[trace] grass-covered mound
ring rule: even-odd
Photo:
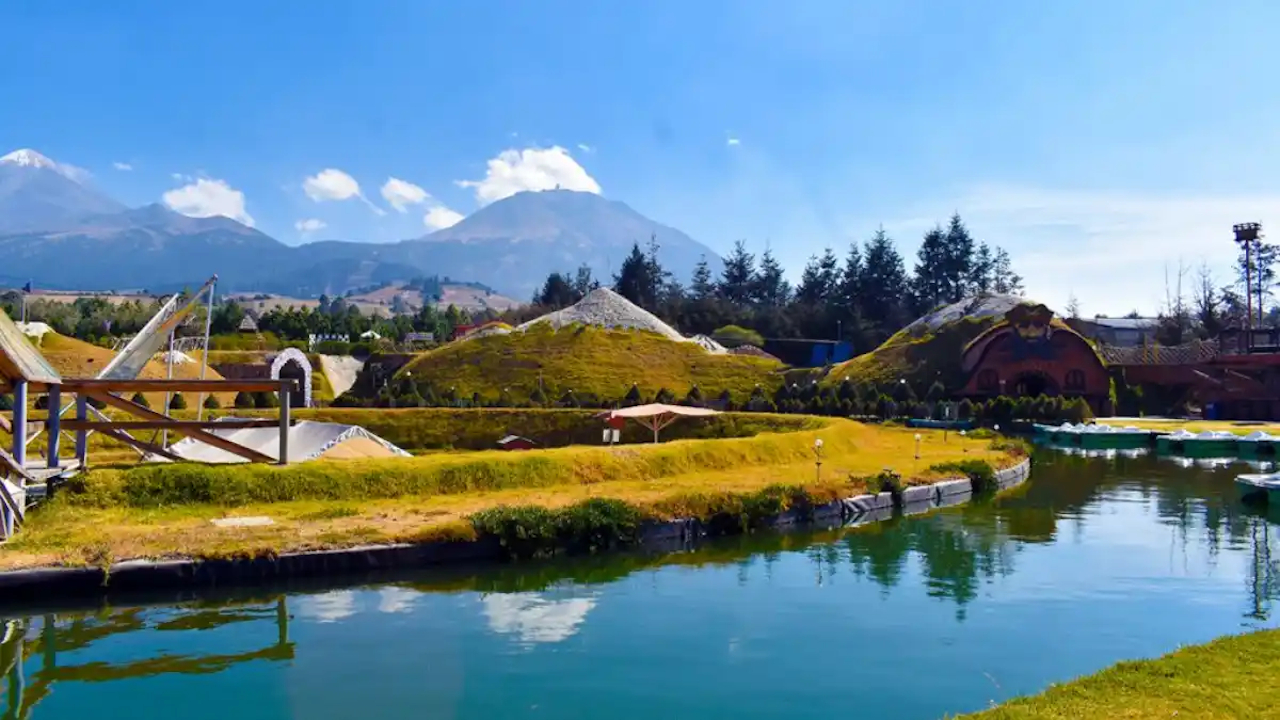
[[[1013,700],[992,709],[963,717],[972,720],[1063,720],[1081,718],[1124,718],[1129,720],[1274,718],[1280,714],[1280,686],[1269,680],[1280,672],[1280,630],[1264,630],[1245,635],[1224,637],[1204,645],[1186,647],[1157,659],[1123,662],[1090,676],[1054,686],[1039,695]]]
[[[115,351],[48,331],[38,344],[39,350],[63,378],[93,378],[107,366],[115,356]],[[194,363],[173,363],[173,377],[177,379],[196,379],[200,377],[199,357]],[[162,361],[151,359],[139,376],[144,379],[163,379],[168,377],[167,365]],[[164,393],[150,393],[145,395],[152,409],[160,410],[164,404]],[[216,393],[219,403],[227,407],[233,402],[235,393]],[[211,380],[223,379],[221,375],[209,367],[204,377]],[[195,397],[188,399],[194,407]]]
[[[876,349],[833,367],[824,380],[824,384],[837,384],[848,378],[850,382],[864,384],[886,384],[905,379],[915,387],[926,388],[936,380],[941,381],[945,387],[953,389],[961,386],[964,379],[961,369],[961,360],[965,347],[985,331],[994,326],[999,319],[992,317],[973,318],[965,317],[932,329],[925,325],[908,326],[892,336]]]
[[[635,384],[647,399],[663,388],[682,398],[695,384],[709,400],[727,389],[740,402],[748,398],[758,383],[770,392],[781,383],[781,363],[761,358],[709,353],[695,343],[674,341],[653,333],[578,325],[555,329],[543,322],[524,331],[451,343],[423,354],[400,370],[398,379],[410,374],[417,381],[429,382],[438,394],[453,389],[460,398],[475,394],[495,399],[507,392],[518,399],[528,399],[540,387],[552,402],[570,390],[585,406],[590,400],[622,400]]]
[[[294,412],[297,419],[358,425],[410,452],[437,450],[489,450],[497,448],[497,440],[510,434],[528,437],[544,449],[574,445],[601,445],[604,423],[597,415],[599,411],[567,409],[465,409],[443,408],[387,409],[327,408]],[[818,417],[747,413],[726,413],[704,418],[683,418],[662,430],[660,441],[746,437],[768,432],[791,432],[816,429],[826,425],[826,421]],[[651,432],[632,421],[623,428],[622,443],[643,443],[651,440]],[[268,411],[254,411],[234,414],[272,416]]]

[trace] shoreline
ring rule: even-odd
[[[291,579],[329,577],[398,569],[414,569],[434,566],[504,562],[509,555],[497,536],[487,535],[474,540],[449,540],[418,543],[367,545],[330,550],[280,554],[276,556],[215,559],[126,560],[103,567],[40,567],[0,572],[0,608],[17,603],[28,604],[55,596],[61,601],[69,598],[100,599],[115,593],[205,589],[219,587],[250,587]],[[913,515],[966,503],[974,496],[971,479],[959,478],[904,488],[899,496],[886,492],[860,495],[806,508],[794,508],[766,518],[761,525],[765,530],[783,530],[791,528],[855,526],[887,519],[898,513]],[[628,548],[657,552],[678,552],[690,549],[711,533],[696,519],[682,518],[642,524],[637,541]],[[996,493],[1022,484],[1030,476],[1031,460],[1026,457],[1017,464],[994,473]]]

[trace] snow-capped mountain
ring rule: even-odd
[[[73,224],[85,217],[123,211],[125,207],[91,186],[87,173],[72,166],[59,163],[34,150],[22,149],[0,156],[0,233],[24,232],[55,229]]]

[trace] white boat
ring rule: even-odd
[[[1235,481],[1242,500],[1249,501],[1264,501],[1269,504],[1280,503],[1280,473],[1272,473],[1268,474],[1242,474],[1237,476]]]

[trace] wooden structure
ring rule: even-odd
[[[660,430],[670,425],[682,417],[702,417],[720,415],[719,411],[711,409],[654,403],[607,411],[600,414],[612,427],[617,420],[633,419],[652,431],[654,444],[658,442]]]
[[[532,450],[537,446],[535,442],[527,438],[514,435],[507,435],[498,441],[498,445],[500,449],[508,451],[519,451]]]
[[[290,420],[290,395],[296,384],[292,378],[243,381],[121,378],[63,379],[2,310],[0,310],[0,394],[12,394],[13,402],[12,418],[0,424],[12,435],[11,451],[0,457],[0,540],[10,537],[22,523],[28,503],[46,495],[55,484],[88,467],[88,437],[97,431],[137,450],[143,457],[153,455],[176,460],[180,459],[168,451],[166,443],[143,440],[130,433],[148,429],[190,437],[253,462],[272,463],[276,459],[207,431],[213,427],[228,428],[228,424],[207,420],[177,420],[126,399],[120,395],[151,392],[187,392],[205,394],[217,392],[276,392],[280,398],[279,419],[235,421],[241,427],[279,426],[280,458],[287,458]],[[47,432],[47,448],[42,462],[28,457],[29,439],[41,432]],[[46,394],[46,416],[32,423],[28,415],[33,393]],[[66,459],[62,455],[64,432],[74,443],[74,455]],[[119,412],[113,418],[89,406],[91,399]],[[75,416],[63,419],[63,400],[71,400]],[[131,420],[118,420],[120,414],[132,416]]]
[[[975,399],[985,399],[1003,395],[1013,397],[1046,395],[1084,398],[1099,413],[1109,397],[1110,377],[1101,357],[1084,337],[1054,319],[1052,311],[1042,305],[1017,305],[1006,314],[1005,318],[980,335],[965,347],[961,361],[967,380],[959,395]]]

